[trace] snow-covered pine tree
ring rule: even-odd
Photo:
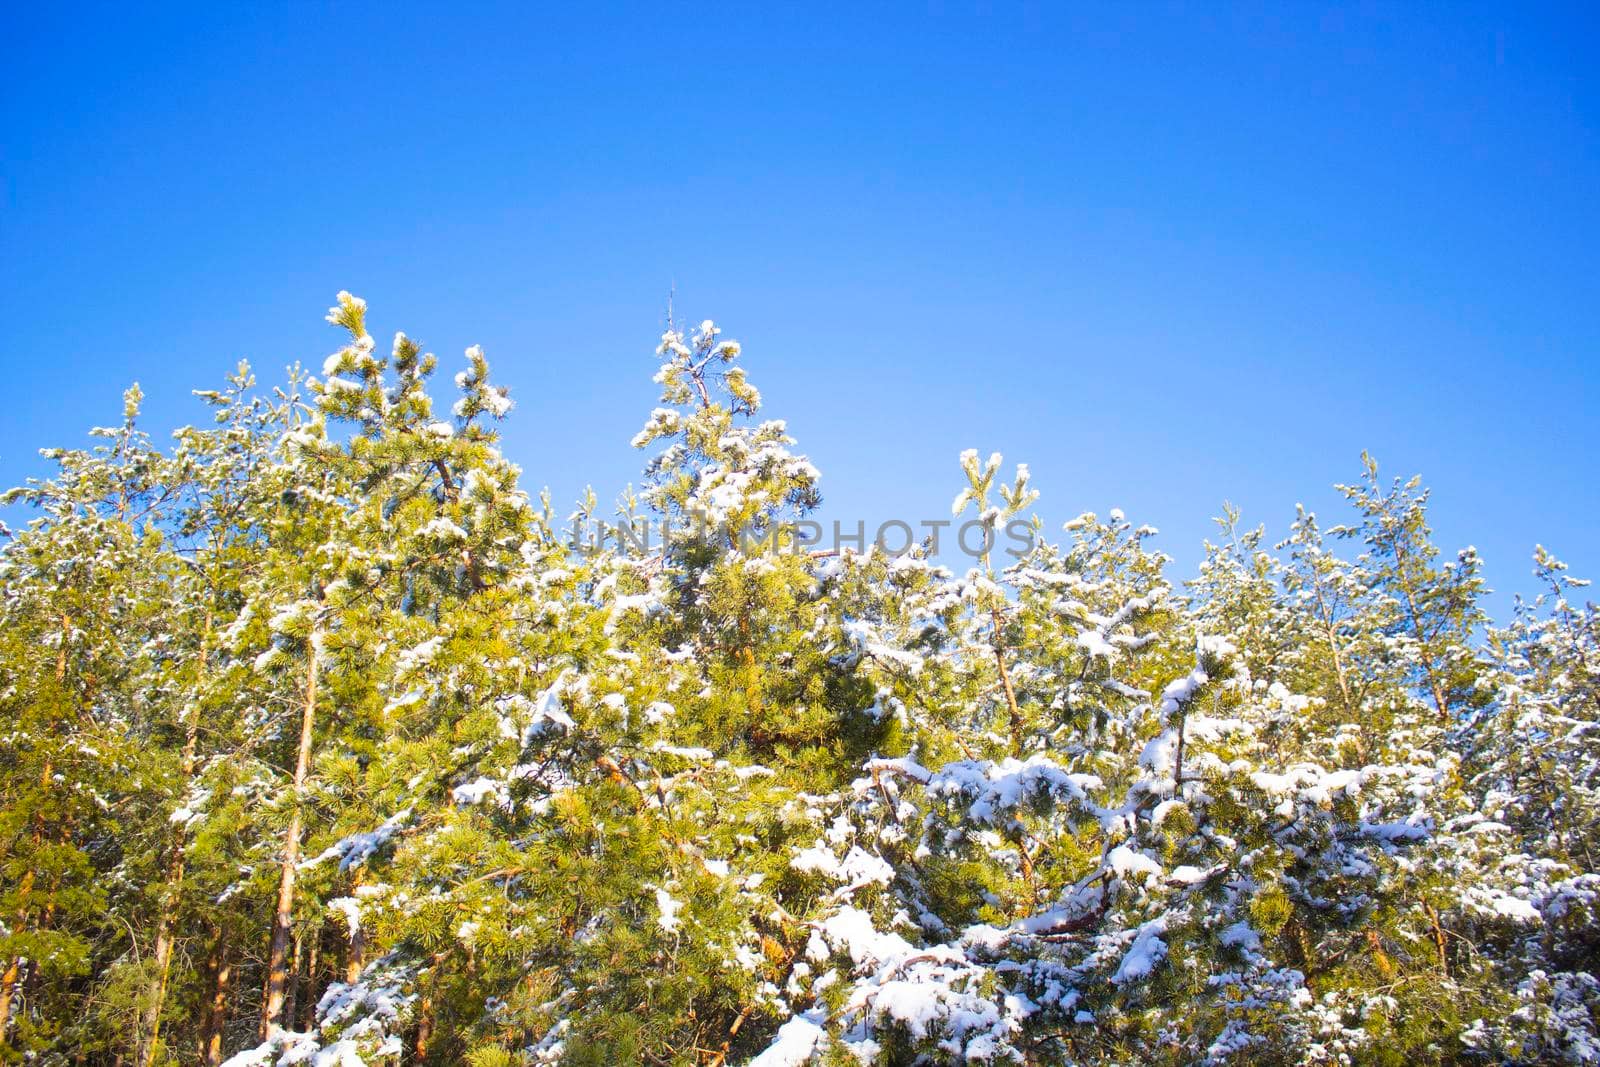
[[[362,301],[343,293],[328,317],[347,337],[320,372],[260,395],[246,366],[206,398],[216,418],[160,451],[138,428],[138,390],[92,450],[51,450],[59,471],[6,497],[39,513],[0,553],[0,1059],[93,1064],[438,1064],[1167,1063],[1599,1062],[1596,613],[1558,561],[1540,549],[1535,571],[1548,590],[1500,628],[1486,626],[1476,554],[1441,563],[1418,480],[1381,484],[1369,458],[1350,525],[1324,528],[1303,508],[1276,547],[1229,508],[1196,579],[1174,591],[1169,560],[1119,510],[1072,520],[1061,545],[1045,541],[1025,467],[1003,484],[1000,458],[968,453],[946,552],[977,555],[958,577],[924,547],[813,549],[818,477],[743,373],[741,348],[711,323],[661,338],[658,407],[634,442],[653,457],[597,545],[565,541],[548,500],[530,501],[493,428],[512,403],[471,348],[447,415],[429,392],[437,361],[402,334],[379,356]],[[574,518],[600,521],[592,492]]]
[[[1592,602],[1572,603],[1589,582],[1569,576],[1566,565],[1541,546],[1534,553],[1534,575],[1544,588],[1532,601],[1518,601],[1511,624],[1491,632],[1487,657],[1495,686],[1494,699],[1459,732],[1479,807],[1462,823],[1475,841],[1484,841],[1484,884],[1468,889],[1468,906],[1479,918],[1472,937],[1484,946],[1501,983],[1515,992],[1509,1011],[1485,1016],[1474,1035],[1484,1054],[1525,1061],[1600,1062],[1600,985],[1592,966],[1600,951],[1600,741],[1600,609]]]
[[[183,622],[166,608],[183,590],[182,566],[159,525],[175,491],[172,472],[137,423],[142,393],[136,385],[125,393],[123,424],[91,431],[102,443],[89,450],[46,450],[58,473],[5,495],[6,502],[25,502],[42,513],[7,545],[0,567],[5,592],[0,617],[5,644],[0,694],[8,727],[4,735],[3,872],[0,876],[0,1055],[35,1056],[61,1046],[115,1052],[130,1051],[113,1028],[138,1029],[137,990],[139,933],[115,922],[118,914],[139,902],[154,871],[147,850],[160,828],[161,812],[141,802],[170,769],[172,753],[158,743],[182,696],[167,680],[182,654]],[[77,1010],[81,1000],[99,1005],[93,1013]]]
[[[1477,659],[1471,644],[1484,619],[1478,600],[1482,591],[1481,564],[1473,547],[1462,549],[1455,560],[1441,564],[1425,518],[1429,492],[1420,488],[1420,476],[1404,481],[1397,478],[1386,489],[1379,480],[1377,461],[1363,453],[1364,481],[1338,487],[1359,512],[1359,523],[1334,529],[1340,537],[1359,539],[1366,549],[1359,561],[1369,579],[1371,591],[1385,595],[1392,618],[1384,631],[1409,667],[1413,683],[1424,691],[1440,719],[1447,722],[1484,699],[1476,687]]]

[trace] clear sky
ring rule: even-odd
[[[307,4],[11,5],[0,19],[0,362],[10,394],[0,413],[0,482],[40,472],[36,447],[80,442],[87,426],[117,420],[119,391],[138,378],[156,431],[205,417],[188,390],[213,385],[243,356],[269,381],[292,359],[318,365],[338,339],[320,317],[338,288],[366,296],[376,337],[405,328],[456,370],[463,347],[480,342],[518,402],[504,450],[564,502],[590,483],[608,499],[640,470],[628,443],[656,399],[649,379],[670,283],[686,316],[715,318],[745,344],[750,376],[823,472],[826,518],[944,518],[966,446],[1029,462],[1051,523],[1114,506],[1158,527],[1183,576],[1225,498],[1281,534],[1297,499],[1327,515],[1368,447],[1391,473],[1421,472],[1436,489],[1435,526],[1448,546],[1478,545],[1497,589],[1522,590],[1536,541],[1600,578],[1595,452],[1600,339],[1600,15],[1584,5],[1462,4],[1064,6],[949,2],[913,6],[503,5]]]

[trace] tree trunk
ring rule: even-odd
[[[141,1044],[136,1060],[137,1067],[151,1067],[155,1059],[174,942],[173,931],[181,895],[181,886],[185,871],[187,828],[179,823],[170,846],[166,883],[158,919],[154,950],[156,974],[152,977],[141,1028]],[[185,743],[181,759],[181,782],[186,793],[192,785],[196,764],[200,704],[197,699],[191,704],[186,724]],[[199,651],[199,673],[203,679],[212,628],[212,611],[207,609]]]
[[[0,1051],[10,1050],[7,1034],[17,986],[21,978],[24,959],[19,956],[12,958],[0,978]],[[19,883],[17,897],[19,908],[15,922],[15,929],[23,929],[27,924],[26,904],[36,880],[36,872],[31,868],[23,873]],[[44,825],[36,812],[31,839],[36,853],[44,837]],[[53,773],[53,759],[46,757],[40,777],[41,790],[48,789]],[[64,678],[65,666],[64,660],[57,666],[57,682]]]
[[[1412,592],[1408,587],[1405,592],[1413,626],[1413,631],[1418,643],[1422,661],[1429,688],[1438,716],[1442,722],[1448,723],[1450,719],[1450,711],[1445,690],[1439,679],[1434,657],[1427,651],[1425,634]]]
[[[1442,976],[1448,980],[1450,975],[1446,937],[1438,910],[1431,903],[1424,906],[1432,927],[1438,959]]]
[[[1182,780],[1188,703],[1181,704],[1178,713],[1178,729],[1175,750],[1174,773],[1174,800],[1183,800]]]
[[[366,931],[364,925],[358,923],[350,932],[344,977],[347,984],[356,982],[364,965],[366,941]],[[362,884],[362,880],[358,871],[350,894],[354,896]]]
[[[9,1050],[9,1044],[6,1035],[9,1023],[14,992],[19,980],[21,971],[21,957],[13,957],[0,979],[0,1050]]]
[[[432,1034],[433,1022],[432,999],[431,994],[424,994],[419,1007],[419,1021],[414,1046],[414,1060],[419,1063],[425,1061]]]
[[[1329,646],[1342,703],[1342,708],[1347,716],[1353,715],[1354,709],[1339,641],[1336,622],[1322,592],[1320,579],[1315,588],[1319,619],[1322,624]]]
[[[19,956],[10,960],[0,978],[0,1051],[10,1050],[7,1034],[17,986],[21,977],[24,960]],[[62,631],[61,642],[55,665],[55,681],[59,686],[66,678],[72,624],[69,615],[61,614]],[[30,869],[24,873],[19,885],[18,898],[19,904],[25,904],[35,882],[35,872]],[[48,791],[53,773],[53,760],[48,756],[44,762],[40,780],[41,791]],[[36,814],[32,836],[35,852],[43,839],[43,825]],[[27,925],[26,907],[19,909],[15,928],[19,929]]]
[[[173,927],[178,904],[178,888],[184,876],[184,832],[179,828],[171,849],[153,951],[156,969],[147,992],[141,1021],[139,1046],[135,1061],[139,1067],[151,1067],[155,1059],[159,1042],[159,1031],[173,948]]]
[[[1383,948],[1377,931],[1367,930],[1365,937],[1380,974],[1385,981],[1392,979],[1395,973],[1395,968],[1393,962]]]
[[[288,966],[285,996],[282,1015],[285,1023],[289,1028],[293,1028],[298,1018],[299,996],[301,981],[301,968],[304,936],[302,931],[296,931],[292,938],[292,949]]]
[[[287,985],[287,964],[304,814],[304,792],[310,761],[315,722],[319,660],[318,635],[314,629],[309,644],[308,665],[304,694],[302,721],[293,785],[293,809],[282,852],[278,893],[269,946],[266,989],[260,1026],[260,1035],[264,1041],[282,1024]]]
[[[437,970],[431,970],[427,978],[419,1002],[417,1014],[418,1023],[413,1048],[413,1062],[419,1064],[425,1062],[433,1032],[434,1021],[433,1000],[434,985],[437,980]],[[432,960],[433,967],[437,968],[443,956],[437,953]]]
[[[1002,620],[1001,612],[996,607],[991,615],[994,632],[993,651],[1008,710],[1008,721],[1012,747],[1012,756],[1017,759],[1023,758],[1024,741],[1023,732],[1023,721],[1006,662],[1001,634]]]
[[[1434,657],[1427,651],[1427,639],[1412,582],[1405,577],[1404,569],[1408,556],[1397,544],[1395,550],[1396,561],[1401,567],[1400,581],[1414,635],[1417,641],[1422,664],[1437,714],[1442,722],[1449,723],[1450,711],[1445,690],[1439,679]]]
[[[228,955],[225,931],[218,928],[207,959],[210,992],[202,1006],[203,1018],[199,1041],[199,1057],[202,1067],[217,1067],[222,1061],[223,1042],[228,1013],[227,997],[233,971]]]
[[[300,1006],[298,1028],[302,1031],[309,1031],[315,1021],[316,1009],[319,998],[316,979],[319,965],[320,950],[323,933],[320,924],[314,932],[309,948],[308,963],[302,978],[299,998]]]

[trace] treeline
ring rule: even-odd
[[[1035,519],[1027,470],[964,454],[955,511],[1000,532],[1023,522],[1036,533],[1022,558],[985,554],[948,569],[919,551],[793,551],[784,541],[819,500],[817,476],[743,374],[740,348],[709,324],[662,338],[659,404],[634,444],[650,451],[643,489],[610,512],[588,497],[577,515],[594,521],[674,520],[682,534],[650,551],[626,542],[575,552],[549,499],[530,500],[491,428],[512,406],[474,347],[444,412],[428,392],[437,361],[402,334],[380,355],[360,300],[343,293],[328,317],[349,339],[317,373],[262,392],[246,365],[204,398],[214,418],[158,447],[138,426],[139,390],[90,450],[49,450],[57,472],[8,494],[38,512],[0,551],[0,1061],[46,1064],[679,1064],[1599,1062],[1600,614],[1544,549],[1534,559],[1545,593],[1498,626],[1484,616],[1479,559],[1434,545],[1417,481],[1385,481],[1369,460],[1337,527],[1301,511],[1278,544],[1228,513],[1197,577],[1172,587],[1152,528],[1086,512],[1057,536]]]

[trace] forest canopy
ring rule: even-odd
[[[1478,555],[1434,543],[1425,487],[1361,457],[1336,524],[1301,509],[1276,542],[1229,509],[1196,574],[1176,578],[1153,530],[1112,509],[1046,528],[1026,469],[971,451],[951,463],[955,521],[1029,533],[1025,551],[935,555],[928,546],[817,548],[796,539],[820,500],[819,477],[746,375],[743,350],[709,321],[660,338],[656,404],[633,443],[647,456],[642,487],[609,510],[590,493],[571,515],[529,492],[494,431],[514,406],[477,346],[436,401],[438,360],[402,333],[381,353],[360,299],[343,292],[327,315],[342,341],[321,366],[264,389],[246,364],[200,397],[211,417],[159,443],[141,426],[138,386],[90,449],[46,449],[55,471],[4,496],[33,510],[0,549],[0,1062],[109,1065],[652,1064],[1600,1063],[1600,612],[1552,553],[1533,552],[1541,594],[1490,620]],[[676,523],[672,539],[575,546],[563,531],[573,520]]]

